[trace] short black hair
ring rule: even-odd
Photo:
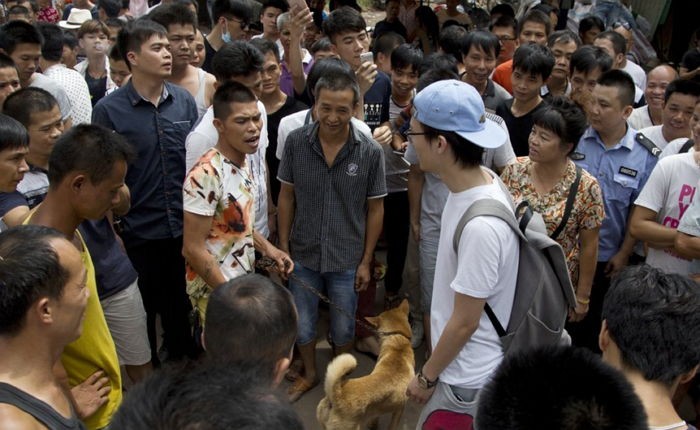
[[[43,296],[59,300],[70,275],[60,263],[58,254],[51,244],[52,240],[61,239],[65,240],[65,236],[56,230],[47,227],[34,225],[23,225],[1,232],[0,238],[0,336],[14,336],[23,328],[27,312],[32,304]]]
[[[0,151],[2,151],[28,147],[29,143],[29,137],[26,128],[17,120],[5,114],[0,113]]]
[[[48,179],[50,188],[56,188],[70,172],[80,171],[86,173],[90,181],[95,185],[103,181],[112,173],[115,163],[119,161],[130,162],[135,156],[135,152],[131,145],[119,134],[99,125],[81,124],[71,128],[58,138],[49,157]]]
[[[446,69],[437,68],[435,69],[431,69],[420,75],[420,77],[416,86],[416,91],[419,92],[425,88],[433,83],[443,80],[459,80],[459,76],[456,72]]]
[[[197,17],[197,14],[199,10],[199,5],[197,0],[173,0],[172,4],[177,4],[185,6]],[[190,6],[194,6],[195,10],[193,12]],[[199,29],[196,26],[195,30]]]
[[[312,105],[315,103],[315,87],[320,78],[324,76],[346,75],[357,83],[355,72],[347,62],[335,57],[328,57],[314,63],[307,77],[307,92]]]
[[[289,11],[289,3],[285,0],[263,0],[262,5],[260,11],[261,16],[266,9],[272,7],[281,10],[282,13]]]
[[[462,63],[462,54],[461,49],[463,39],[467,36],[468,32],[465,28],[459,25],[453,25],[448,27],[443,27],[443,29],[440,33],[439,41],[438,42],[439,46],[444,53],[451,55],[456,59],[458,63]]]
[[[122,4],[120,0],[97,0],[97,8],[104,10],[105,14],[108,18],[117,18],[122,8]]]
[[[257,48],[264,56],[268,53],[272,53],[278,63],[280,63],[281,59],[280,55],[279,48],[276,43],[264,38],[260,37],[255,39],[250,40],[251,45]]]
[[[604,73],[612,69],[613,59],[603,48],[587,45],[585,45],[578,48],[572,55],[570,63],[570,74],[572,74],[576,71],[587,74],[597,69]]]
[[[239,76],[246,76],[253,73],[262,71],[264,63],[264,56],[262,52],[250,43],[245,41],[233,41],[230,43],[226,44],[213,56],[212,63],[212,71],[218,81],[223,82],[230,80],[234,77]]]
[[[396,48],[391,54],[391,69],[403,69],[409,67],[415,72],[417,73],[423,60],[423,52],[419,49],[413,46],[412,44],[404,43]]]
[[[315,55],[317,52],[322,51],[331,51],[332,49],[332,45],[330,41],[327,37],[323,37],[313,43],[309,50],[312,55]]]
[[[573,32],[567,29],[556,31],[550,34],[547,41],[547,46],[551,49],[555,44],[560,43],[567,44],[571,42],[575,43],[577,48],[581,46],[582,42],[579,36]]]
[[[18,44],[28,44],[43,45],[43,37],[36,27],[24,21],[17,20],[15,21],[11,21],[0,27],[0,48],[9,55],[12,55]]]
[[[44,22],[39,22],[37,26],[44,40],[41,49],[41,56],[48,61],[55,62],[59,62],[61,59],[63,51],[63,32],[59,26],[55,24]]]
[[[695,97],[700,97],[700,84],[694,80],[684,79],[676,79],[670,83],[666,88],[664,98],[664,102],[668,102],[669,99],[672,94],[677,93],[685,95],[689,95]]]
[[[506,3],[501,3],[492,7],[489,13],[490,15],[499,14],[502,16],[506,16],[510,17],[515,18],[515,12],[512,6]]]
[[[231,103],[248,103],[258,101],[255,95],[250,89],[238,82],[234,81],[227,81],[218,87],[214,94],[212,104],[214,117],[224,121],[232,112]]]
[[[444,131],[421,123],[427,139],[434,139],[439,136],[443,136],[451,148],[455,159],[459,164],[465,167],[475,167],[481,164],[483,157],[484,148],[463,137],[452,131]]]
[[[392,51],[397,47],[405,43],[405,39],[400,35],[394,32],[384,32],[374,41],[374,45],[372,51],[376,57],[379,52],[387,56],[391,55]]]
[[[513,71],[518,71],[535,76],[541,76],[544,82],[547,80],[551,73],[555,63],[555,59],[549,48],[536,44],[525,44],[517,48],[513,57]]]
[[[22,15],[29,19],[31,15],[30,16],[30,11],[27,7],[20,5],[15,5],[10,8],[7,12],[8,17],[11,15]]]
[[[341,91],[350,90],[353,94],[353,105],[355,105],[359,102],[360,96],[360,92],[358,83],[355,77],[345,74],[339,74],[335,75],[327,75],[321,76],[314,86],[314,93],[317,100],[321,90],[324,89],[328,91]]]
[[[620,34],[611,30],[607,30],[609,31],[604,31],[598,34],[595,39],[604,39],[609,40],[612,44],[615,55],[623,54],[627,54],[627,44],[625,38]]]
[[[587,350],[568,347],[552,347],[539,349],[533,349],[506,357],[493,375],[490,382],[481,390],[474,426],[480,430],[514,429],[523,430],[547,429],[570,430],[647,430],[646,413],[632,386],[621,373],[601,361],[599,357]]]
[[[634,104],[635,90],[635,85],[631,76],[625,71],[616,69],[612,69],[602,74],[599,78],[597,82],[598,85],[609,87],[614,87],[618,89],[618,99],[622,106],[631,106]]]
[[[690,371],[700,363],[700,311],[700,286],[688,277],[664,272],[645,264],[628,267],[613,279],[604,300],[602,314],[612,339],[620,350],[623,366],[640,372],[646,380],[659,382],[669,387],[683,374]]]
[[[229,16],[233,16],[242,20],[247,23],[251,21],[253,13],[250,5],[242,0],[215,0],[212,6],[212,26],[216,25],[217,21],[222,17]]]
[[[451,55],[435,52],[426,56],[425,55],[419,70],[419,74],[422,75],[429,70],[437,69],[450,71],[458,75],[459,74],[457,60]]]
[[[579,36],[590,30],[597,27],[601,32],[605,30],[605,24],[601,18],[595,15],[588,15],[580,20],[578,28]]]
[[[559,137],[563,145],[570,144],[574,144],[570,152],[574,151],[581,137],[585,131],[588,125],[586,114],[578,104],[565,97],[555,96],[540,110],[536,112],[533,118],[534,124],[551,131]]]
[[[107,18],[104,23],[108,27],[112,27],[120,29],[117,31],[120,31],[126,27],[127,23],[121,19],[117,18]]]
[[[67,46],[71,49],[72,49],[76,48],[79,44],[79,42],[76,36],[73,32],[69,31],[64,31],[63,34],[63,46]]]
[[[489,25],[489,31],[493,31],[494,27],[505,27],[512,28],[515,36],[517,37],[517,30],[518,26],[517,22],[514,17],[506,15],[502,15],[494,21]]]
[[[329,39],[331,43],[335,43],[335,36],[348,32],[353,32],[366,31],[366,23],[359,11],[347,6],[343,6],[332,11],[323,23],[323,32]]]
[[[117,62],[121,62],[125,61],[125,59],[120,50],[118,44],[114,44],[110,49],[108,55],[108,60],[116,61]]]
[[[167,39],[167,30],[160,24],[145,17],[143,17],[134,21],[119,32],[117,40],[117,44],[130,71],[131,69],[131,64],[128,58],[128,52],[134,52],[140,53],[142,47],[152,36],[160,36]]]
[[[256,376],[239,367],[215,363],[205,363],[195,366],[189,366],[178,369],[160,369],[143,382],[134,386],[126,395],[122,404],[110,423],[110,429],[117,430],[187,429],[208,430],[233,429],[242,430],[277,429],[302,430],[303,424],[289,402],[273,391],[270,386],[264,386]]]
[[[472,46],[475,46],[482,49],[487,54],[493,52],[496,58],[500,53],[500,42],[497,36],[490,32],[479,30],[470,33],[461,40],[461,52],[462,56],[467,56]]]
[[[4,53],[0,52],[0,69],[7,68],[16,68],[16,66],[14,62],[10,56]]]
[[[540,11],[536,10],[529,10],[518,22],[518,24],[516,36],[519,36],[521,32],[524,27],[525,23],[530,22],[541,24],[545,27],[545,32],[547,36],[551,33],[551,21],[548,15]]]
[[[171,3],[154,8],[148,16],[148,18],[161,25],[169,31],[169,27],[172,25],[179,25],[183,26],[188,25],[192,26],[196,33],[197,27],[197,20],[196,16],[191,9],[183,4]]]
[[[270,385],[274,377],[275,363],[282,358],[290,357],[296,339],[297,329],[297,315],[293,297],[287,289],[258,274],[248,274],[231,280],[214,289],[207,304],[204,337],[208,358],[217,362],[227,363],[237,367],[253,370]]]
[[[20,122],[26,129],[31,125],[31,115],[35,113],[44,112],[48,112],[59,106],[57,101],[52,94],[45,90],[37,87],[27,87],[14,92],[5,99],[2,110],[4,114],[10,116]]]

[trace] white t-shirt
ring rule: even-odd
[[[659,159],[662,159],[672,155],[678,154],[683,146],[685,145],[688,140],[689,139],[684,137],[682,138],[674,139],[664,148],[662,152],[659,156]],[[687,152],[691,153],[695,152],[694,148],[692,145]]]
[[[625,65],[622,69],[630,75],[633,79],[635,85],[641,89],[646,89],[646,72],[638,65],[631,61],[627,60]]]
[[[663,135],[662,130],[663,125],[656,125],[658,126],[653,126],[642,129],[637,130],[642,133],[653,142],[654,142],[659,149],[664,150],[669,143]]]
[[[258,149],[255,153],[246,155],[246,161],[251,170],[252,178],[256,185],[255,212],[255,231],[267,238],[269,235],[267,193],[267,172],[265,156],[268,143],[266,110],[262,102],[258,101],[257,105],[261,113],[262,125]],[[194,129],[190,132],[186,139],[186,171],[189,172],[203,154],[215,146],[218,140],[218,132],[213,124],[214,115],[212,105],[206,112]]]
[[[459,256],[453,251],[453,239],[457,225],[463,214],[475,201],[487,198],[495,198],[510,207],[512,203],[499,184],[500,179],[492,171],[485,169],[494,178],[491,184],[472,188],[459,193],[450,193],[443,212],[441,233],[439,242],[431,308],[431,330],[432,348],[436,346],[453,312],[455,293],[486,300],[503,326],[508,325],[515,292],[519,254],[518,237],[503,220],[493,217],[478,217],[469,222],[464,228],[459,245]],[[481,316],[478,327],[456,357],[442,372],[439,379],[446,383],[469,389],[479,389],[486,383],[503,358],[501,342],[485,311]]]
[[[697,184],[700,179],[700,167],[695,163],[693,154],[686,153],[669,156],[658,162],[634,204],[657,212],[657,222],[663,226],[676,229],[681,219],[695,197]],[[669,273],[675,273],[687,276],[690,272],[690,261],[678,256],[671,250],[662,250],[650,248],[645,263]]]
[[[276,153],[276,157],[281,160],[284,153],[284,148],[287,137],[293,131],[313,121],[310,114],[310,109],[306,109],[292,114],[282,118],[278,127],[278,143]],[[363,122],[353,117],[351,121],[355,129],[373,141],[372,133],[369,127]]]
[[[637,108],[635,108],[630,116],[627,121],[630,127],[636,130],[641,130],[645,128],[650,127],[654,125],[651,118],[648,105]]]

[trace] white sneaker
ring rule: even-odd
[[[422,344],[424,336],[424,329],[423,324],[421,320],[414,320],[411,324],[412,339],[411,340],[412,348],[418,348]]]

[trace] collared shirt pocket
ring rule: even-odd
[[[639,179],[620,173],[615,173],[613,177],[614,184],[613,191],[609,196],[610,199],[621,201],[631,205],[634,202],[631,201],[633,193],[639,188]]]

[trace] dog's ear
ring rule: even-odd
[[[403,313],[408,314],[409,312],[409,304],[408,299],[404,299],[399,306],[399,307]]]
[[[375,327],[379,327],[380,323],[380,318],[378,317],[373,317],[367,316],[363,318],[371,325]]]

